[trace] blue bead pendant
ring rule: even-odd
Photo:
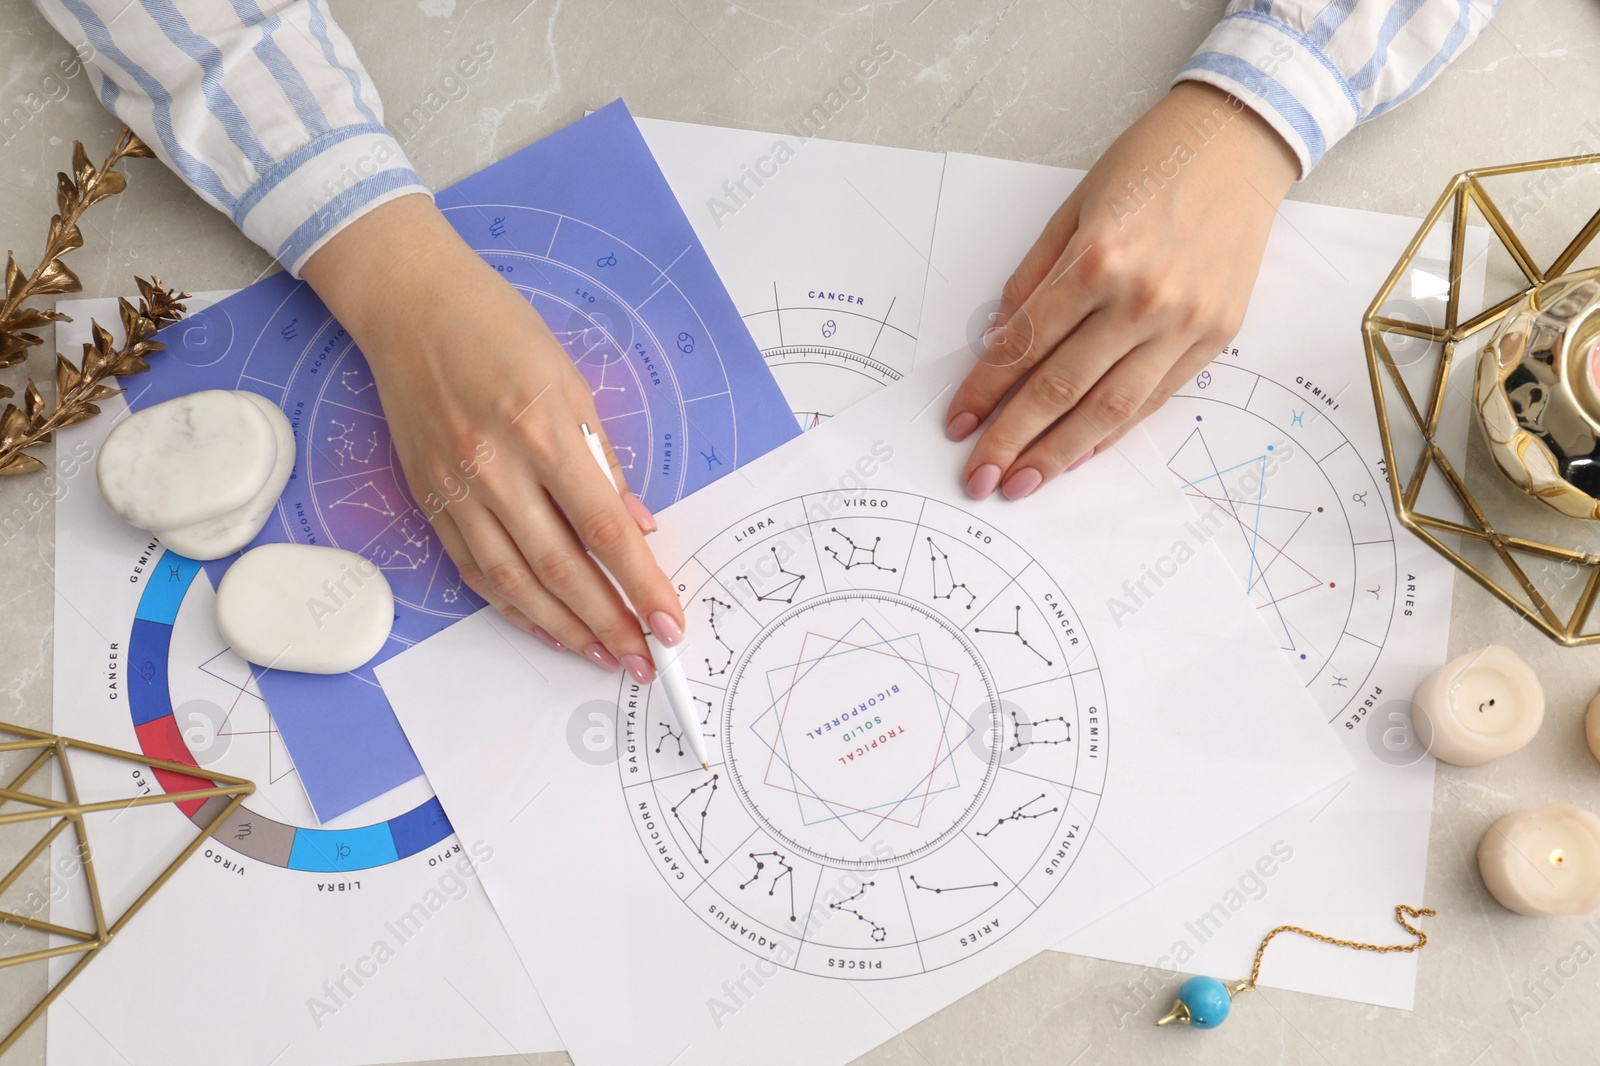
[[[1163,1025],[1173,1022],[1188,1025],[1196,1029],[1211,1029],[1221,1024],[1229,1014],[1232,995],[1247,988],[1249,982],[1241,982],[1238,986],[1231,988],[1215,978],[1204,976],[1188,978],[1180,987],[1172,1010],[1155,1024]]]

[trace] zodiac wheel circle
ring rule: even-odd
[[[1330,402],[1248,370],[1217,361],[1174,397],[1170,409],[1182,417],[1162,424],[1158,434],[1170,470],[1200,515],[1198,528],[1214,538],[1245,581],[1249,598],[1332,723],[1372,695],[1368,687],[1401,600],[1396,547],[1379,478],[1331,415]]]
[[[953,505],[904,491],[853,488],[798,497],[765,507],[714,535],[672,574],[691,626],[680,656],[713,764],[701,768],[660,688],[621,681],[616,719],[621,793],[648,861],[689,910],[732,944],[798,972],[850,980],[877,980],[931,971],[972,956],[1025,922],[1068,876],[1097,816],[1110,746],[1105,685],[1085,625],[1057,580],[993,524]]]
[[[814,861],[861,870],[882,869],[934,850],[965,826],[977,810],[1000,764],[1003,707],[987,665],[970,641],[950,621],[911,599],[881,591],[838,591],[804,601],[773,620],[752,641],[732,673],[723,706],[724,759],[732,788],[758,823],[777,840]],[[850,819],[870,823],[888,840],[893,857],[858,859],[834,852],[815,838],[817,825],[829,827]],[[986,729],[991,753],[981,774],[962,783],[955,761],[942,758],[948,747]],[[872,768],[868,763],[881,749],[919,741],[935,744],[932,758],[894,774],[895,767]],[[930,826],[916,816],[934,794],[959,789],[965,802]],[[733,747],[752,746],[749,761],[763,772],[760,790],[748,786]],[[952,702],[956,692],[974,688],[980,693],[975,711],[965,713]],[[863,671],[879,679],[866,690],[848,691],[849,678]],[[733,726],[746,713],[742,702],[752,703],[757,718],[748,731]],[[916,700],[916,737],[908,721],[895,716]],[[805,709],[819,704],[834,711],[819,718]],[[842,755],[826,742],[836,737],[845,743]],[[868,773],[851,776],[858,762]]]
[[[180,610],[202,570],[202,564],[165,549],[154,562],[139,601],[126,646],[131,672],[126,685],[126,704],[141,752],[153,758],[195,766],[193,777],[158,768],[151,771],[158,787],[169,793],[212,787],[204,768],[189,747],[175,705],[170,661]],[[385,821],[339,829],[294,825],[242,805],[211,833],[218,845],[270,866],[309,872],[352,873],[388,865],[444,843],[454,832],[439,800],[433,797]],[[179,802],[180,811],[202,829],[208,828],[226,806],[225,798]]]

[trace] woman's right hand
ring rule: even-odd
[[[608,671],[623,667],[640,683],[652,682],[656,673],[640,625],[594,559],[605,564],[664,646],[683,639],[684,619],[678,599],[643,539],[655,520],[636,498],[609,485],[581,437],[580,422],[602,431],[589,386],[529,302],[470,249],[426,197],[409,195],[379,206],[338,232],[304,264],[302,274],[356,340],[370,363],[407,483],[469,586],[520,628],[559,648],[575,650]],[[615,481],[624,487],[625,479],[607,445]]]

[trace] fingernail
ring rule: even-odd
[[[659,527],[653,513],[631,492],[624,495],[624,504],[636,523],[643,533],[649,534],[657,531]]]
[[[656,678],[656,671],[652,663],[641,655],[622,655],[622,664],[633,679],[641,684],[651,684]]]
[[[1067,467],[1065,470],[1069,472],[1080,467],[1095,455],[1095,449],[1092,449],[1086,453]]]
[[[535,624],[532,628],[531,632],[539,639],[554,649],[560,651],[565,649],[564,645],[545,629]]]
[[[656,611],[649,615],[648,620],[653,634],[662,645],[668,647],[674,647],[682,641],[684,634],[682,628],[672,616],[663,611]]]
[[[1001,470],[997,465],[991,463],[982,465],[973,472],[966,484],[966,490],[971,498],[978,499],[983,499],[992,494],[999,482]]]
[[[977,417],[970,412],[960,412],[947,423],[947,438],[953,441],[961,441],[967,438],[977,426],[979,421]]]
[[[621,665],[607,650],[602,644],[597,642],[588,646],[583,650],[583,654],[605,670],[609,672],[619,669]]]
[[[1031,467],[1026,467],[1007,480],[1002,489],[1003,495],[1009,500],[1019,500],[1029,495],[1042,484],[1043,477],[1040,471]]]

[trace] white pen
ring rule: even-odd
[[[610,577],[624,601],[638,618],[657,671],[657,676],[693,757],[701,762],[704,769],[710,769],[700,724],[696,719],[693,701],[679,660],[683,647],[667,648],[653,634],[646,620],[633,606],[615,578],[601,565],[601,569]],[[618,487],[598,435],[592,432],[586,423],[580,423],[586,445],[615,491]]]

